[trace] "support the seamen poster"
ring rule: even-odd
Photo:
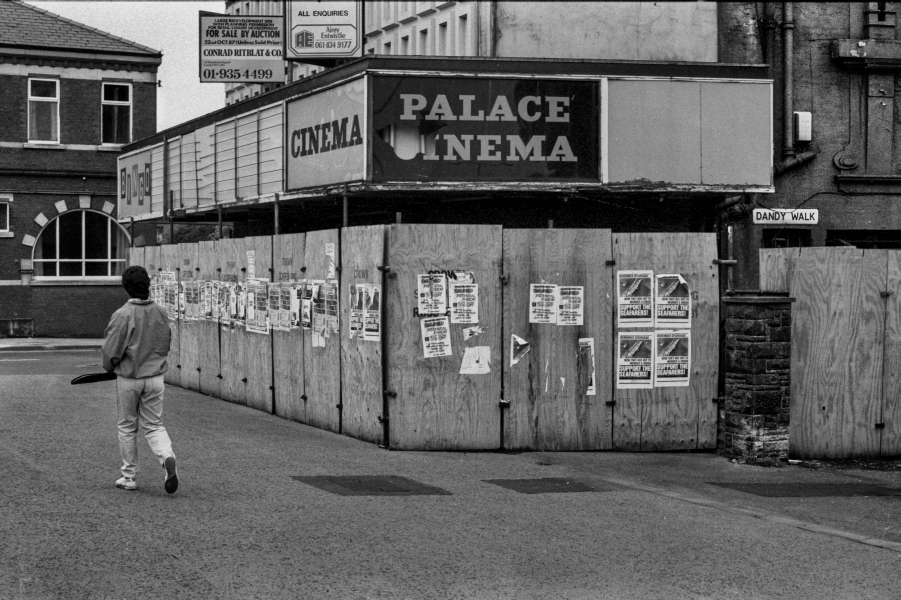
[[[617,271],[617,314],[619,327],[638,327],[653,326],[653,287],[652,283],[653,271]]]
[[[651,389],[653,385],[653,373],[654,332],[639,332],[618,332],[617,357],[617,389]]]
[[[655,387],[688,387],[691,369],[690,350],[690,330],[657,330],[656,336],[655,379],[654,383]]]

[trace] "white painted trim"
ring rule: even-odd
[[[608,98],[609,87],[608,84],[608,79],[604,78],[600,82],[600,105],[599,116],[600,124],[599,151],[601,155],[600,160],[600,182],[606,185],[609,181],[609,161],[608,148],[609,126],[608,119],[609,115]]]
[[[27,142],[28,143],[14,142],[0,142],[0,148],[27,149],[54,150],[96,151],[114,152],[118,152],[122,145],[109,145],[105,146],[99,145],[73,144],[39,143]]]
[[[100,80],[107,78],[127,78],[134,82],[155,83],[157,79],[157,73],[131,71],[52,67],[48,66],[26,65],[6,63],[0,63],[0,75],[19,76],[23,77],[34,76],[48,76],[59,77],[63,79]],[[127,76],[123,76],[127,72]]]

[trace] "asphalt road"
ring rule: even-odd
[[[99,352],[0,352],[0,599],[252,598],[521,599],[695,599],[898,599],[901,555],[901,495],[766,497],[710,483],[835,484],[838,491],[865,485],[901,492],[898,472],[773,469],[734,464],[714,454],[546,453],[450,453],[394,452],[171,386],[167,388],[164,417],[179,458],[180,489],[172,497],[163,492],[163,473],[140,440],[139,490],[130,493],[113,487],[118,474],[114,382],[80,386],[67,385],[74,375],[98,370]],[[338,496],[292,476],[395,475],[449,491],[447,495],[397,496]],[[595,492],[523,494],[485,480],[558,478],[592,487]]]

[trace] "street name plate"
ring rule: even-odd
[[[769,209],[755,208],[753,211],[753,224],[760,224],[804,225],[814,225],[818,224],[818,209],[783,209],[777,208]]]

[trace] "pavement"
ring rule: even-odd
[[[172,497],[163,490],[163,473],[139,438],[138,491],[117,490],[118,454],[115,430],[115,381],[83,386],[67,385],[75,374],[96,371],[100,356],[95,348],[0,355],[0,507],[0,600],[134,598],[337,598],[535,600],[554,599],[898,599],[898,574],[901,570],[901,471],[791,466],[768,468],[736,463],[714,453],[530,452],[395,452],[173,386],[167,386],[164,417],[178,457],[181,486]],[[342,495],[310,478],[396,476],[445,492],[438,495]],[[514,480],[550,480],[562,483],[555,493],[521,493],[507,487]]]
[[[61,338],[36,337],[32,338],[0,338],[0,352],[13,351],[44,351],[77,350],[99,348],[102,346],[103,338]]]

